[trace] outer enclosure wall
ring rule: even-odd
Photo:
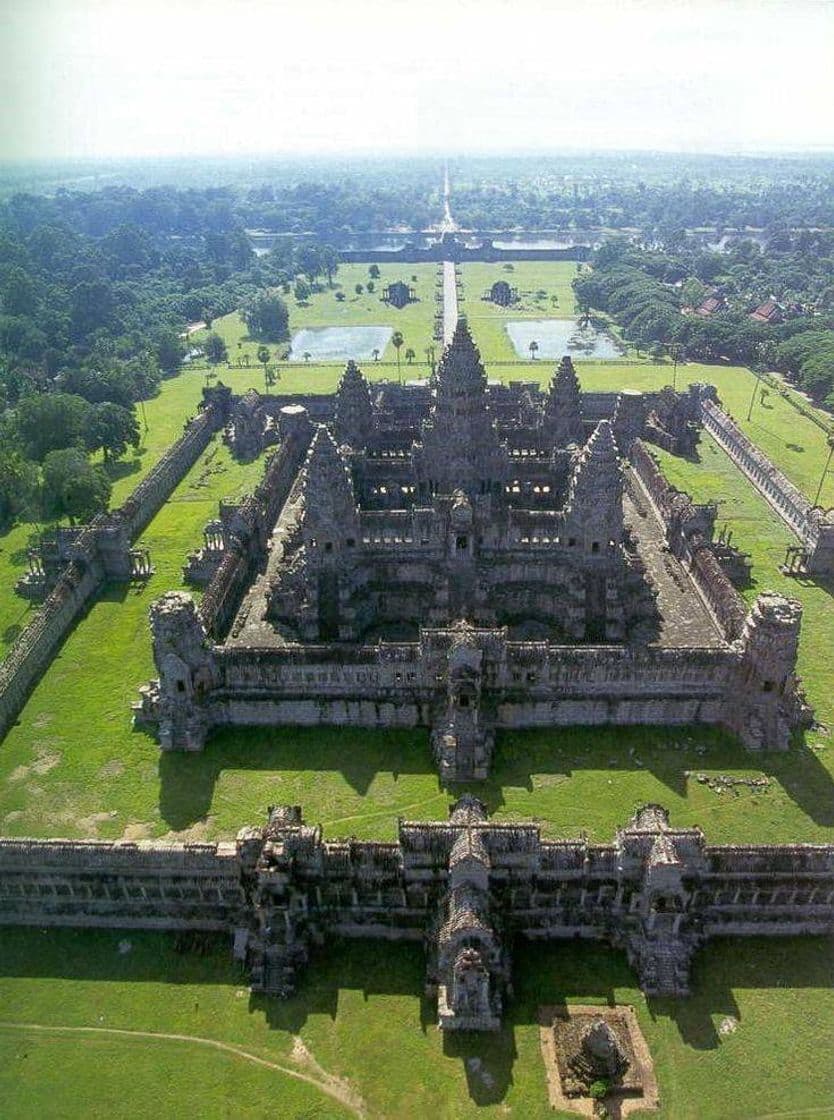
[[[243,884],[251,875],[233,843],[172,845],[70,841],[0,840],[0,925],[182,929],[231,931],[256,924],[256,906]],[[323,931],[363,937],[413,938],[426,926],[448,885],[449,840],[440,824],[402,824],[400,843],[320,842],[288,864],[279,908],[299,909],[299,896],[305,897],[304,912]],[[487,825],[482,834],[492,857],[488,881],[508,927],[538,940],[574,936],[616,939],[626,932],[647,890],[643,860],[625,857],[619,845],[589,845],[580,841],[542,842],[534,826]],[[834,846],[785,845],[701,847],[693,866],[682,868],[688,883],[683,912],[700,920],[702,936],[786,935],[824,933],[834,930]],[[694,829],[677,835],[699,836]]]
[[[82,535],[75,548],[75,557],[60,576],[56,586],[21,633],[0,666],[0,739],[4,736],[19,714],[33,687],[48,666],[73,626],[105,582],[106,574],[98,556],[96,529],[122,522],[130,539],[135,538],[145,527],[207,446],[220,421],[214,407],[210,407],[189,423],[183,435],[165,454],[118,511],[95,519]]]
[[[813,507],[810,502],[739,428],[727,414],[712,401],[702,401],[702,420],[705,428],[779,515],[788,527],[808,549],[808,570],[813,573],[828,574],[834,572],[834,518],[830,512],[827,516]]]
[[[245,904],[235,844],[202,844],[168,845],[58,841],[0,840],[0,924],[20,925],[215,930],[229,930],[239,921]]]

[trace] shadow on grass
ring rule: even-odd
[[[2,642],[7,645],[11,645],[17,638],[23,630],[23,625],[19,623],[15,623],[5,628],[2,633]]]
[[[533,775],[572,777],[581,770],[608,770],[612,775],[642,771],[651,775],[678,798],[686,798],[689,769],[705,768],[713,772],[738,768],[760,770],[782,786],[788,796],[818,825],[834,826],[834,780],[801,734],[788,752],[748,753],[733,735],[712,726],[628,727],[602,726],[597,728],[573,727],[498,733],[491,778],[471,785],[457,784],[446,787],[451,799],[468,789],[478,795],[492,814],[506,805],[506,789],[534,791]],[[424,729],[387,731],[326,727],[224,728],[214,734],[201,753],[162,752],[159,757],[160,815],[172,829],[182,830],[205,818],[211,810],[216,783],[224,770],[338,772],[357,794],[365,796],[378,773],[430,775],[434,770],[427,733]]]
[[[743,940],[726,938],[709,941],[695,956],[690,980],[691,994],[685,999],[651,998],[646,1001],[652,1020],[667,1018],[675,1022],[683,1043],[697,1050],[715,1049],[721,1042],[721,1025],[726,1018],[730,1020],[730,1030],[742,1017],[734,992],[749,989],[810,989],[830,991],[834,983],[834,944],[830,937],[817,936],[805,938],[747,938]]]
[[[119,460],[111,460],[104,464],[105,470],[110,480],[114,482],[126,477],[128,477],[140,471],[142,466],[142,460],[138,456],[128,460],[123,459]]]
[[[398,1038],[419,1024],[431,1061],[460,1061],[471,1100],[480,1107],[500,1103],[513,1083],[517,1031],[538,1025],[540,1007],[565,1004],[634,1005],[661,1076],[670,1063],[668,1034],[663,1021],[675,1024],[682,1046],[697,1052],[718,1047],[722,1019],[743,1020],[735,992],[786,989],[826,992],[834,986],[834,958],[829,937],[783,938],[720,939],[710,943],[695,956],[690,997],[680,1000],[644,999],[623,952],[595,942],[526,942],[518,938],[514,947],[513,994],[506,999],[502,1029],[494,1034],[467,1032],[437,1036],[435,1001],[424,996],[425,954],[419,943],[332,940],[314,951],[307,967],[297,976],[297,992],[288,999],[252,993],[248,1007],[274,1030],[299,1035],[311,1017],[327,1017],[343,1035],[345,1053],[351,1053],[364,1020],[377,1044],[396,1048]],[[187,984],[227,986],[229,1001],[247,979],[232,961],[230,939],[222,935],[203,937],[202,953],[177,951],[177,934],[128,930],[41,930],[0,928],[0,977],[125,983],[160,982],[183,986],[183,1001],[190,999]],[[392,1076],[399,1060],[391,1050]]]

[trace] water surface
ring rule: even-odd
[[[623,351],[611,335],[592,326],[580,327],[577,321],[569,319],[531,319],[507,322],[506,329],[518,357],[524,359],[531,358],[530,341],[538,342],[537,358],[552,359],[568,354],[575,359],[612,359],[621,357]]]
[[[339,327],[305,328],[295,333],[291,339],[290,361],[304,361],[304,354],[309,353],[310,361],[363,360],[372,358],[374,349],[378,349],[381,357],[393,333],[393,328],[386,326],[341,326]]]

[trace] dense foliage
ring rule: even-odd
[[[338,253],[323,240],[281,237],[272,252],[257,259],[243,223],[265,219],[256,208],[275,204],[276,191],[244,192],[212,188],[182,190],[158,187],[143,191],[120,187],[85,193],[60,189],[52,196],[14,194],[0,208],[0,410],[6,409],[4,453],[0,460],[0,521],[7,521],[32,502],[32,485],[25,486],[25,500],[16,498],[21,470],[31,482],[31,464],[40,464],[44,476],[47,455],[72,448],[103,452],[105,461],[138,444],[138,429],[131,413],[135,402],[155,394],[161,377],[177,372],[186,354],[185,329],[189,323],[207,322],[242,305],[254,336],[270,341],[284,341],[290,333],[287,306],[273,289],[288,290],[297,279],[309,291],[323,276],[331,283],[338,266]],[[310,184],[279,189],[283,227],[323,227],[337,215],[342,222],[348,211],[333,207],[333,191],[348,196],[345,185],[318,188]],[[351,194],[355,214],[375,215],[372,203],[380,188]],[[210,334],[204,348],[207,359],[216,364],[228,360],[224,342]],[[69,512],[66,502],[44,500],[40,512]],[[101,499],[103,488],[91,489]]]
[[[773,236],[765,248],[752,241],[739,241],[722,254],[703,249],[695,238],[676,237],[673,248],[645,249],[623,238],[608,240],[594,255],[592,269],[573,281],[578,305],[586,313],[596,310],[607,313],[621,326],[624,338],[639,347],[663,346],[676,354],[708,362],[726,360],[784,371],[816,398],[834,404],[834,232],[805,232]],[[773,322],[761,322],[751,316],[765,302],[777,305]],[[716,309],[704,308],[705,299],[713,298]]]
[[[613,154],[608,156],[515,160],[461,160],[453,169],[453,209],[456,220],[466,229],[588,229],[600,227],[641,230],[647,238],[667,235],[671,230],[708,228],[720,232],[750,228],[765,229],[779,223],[792,227],[834,226],[834,161],[829,157],[787,158],[699,157]]]

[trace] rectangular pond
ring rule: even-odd
[[[592,326],[581,326],[575,320],[561,319],[531,319],[507,322],[506,329],[518,357],[525,360],[531,358],[530,343],[534,341],[539,344],[535,356],[540,359],[557,359],[566,354],[577,360],[588,359],[614,359],[622,356],[623,350],[611,335]]]
[[[393,333],[393,328],[386,326],[348,326],[340,327],[306,328],[299,331],[292,336],[289,361],[304,361],[307,353],[311,362],[329,361],[366,360],[372,358],[374,350],[378,350],[381,357]]]

